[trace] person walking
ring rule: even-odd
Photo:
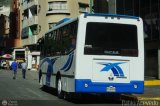
[[[13,79],[16,79],[17,69],[18,65],[16,61],[14,60],[11,65],[11,66],[13,73]]]
[[[21,63],[22,72],[22,76],[25,80],[26,76],[27,64],[25,60],[24,60],[22,64]]]

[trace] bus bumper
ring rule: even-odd
[[[92,82],[91,80],[87,79],[76,79],[75,82],[75,92],[80,93],[86,92],[87,94],[87,92],[92,93],[131,93],[140,94],[144,93],[144,81],[130,81],[130,83],[112,83],[96,82]]]

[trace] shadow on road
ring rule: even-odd
[[[44,86],[40,88],[41,90],[47,93],[51,94],[55,96],[57,96],[57,94],[56,89],[50,87]]]
[[[74,95],[76,94],[70,94],[73,96],[68,97],[70,98],[64,99],[64,100],[73,104],[120,104],[122,103],[120,99],[120,95],[116,94],[117,95],[113,94],[107,94],[109,95],[100,94],[78,94]],[[55,96],[57,96],[56,89],[52,88],[51,88],[44,86],[45,87],[41,87],[40,89],[45,92],[51,94]]]

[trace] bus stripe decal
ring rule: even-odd
[[[49,58],[47,59],[48,65],[46,77],[46,85],[50,86],[50,84],[51,76],[54,70],[53,71],[53,66],[55,62],[57,59],[55,58],[50,60]]]
[[[50,86],[51,75],[52,75],[54,70],[53,69],[54,63],[56,62],[57,58],[52,59],[48,58],[46,58],[42,61],[41,65],[42,67],[42,63],[43,65],[46,61],[48,64],[48,66],[46,72],[47,70],[46,75],[46,82],[45,82],[47,86]]]
[[[112,73],[113,71],[114,76],[119,76],[119,74],[116,68],[114,66],[112,69],[111,67]]]
[[[63,71],[68,71],[71,67],[73,60],[73,55],[71,55],[71,59],[70,63],[66,69]]]
[[[67,62],[65,64],[61,69],[61,70],[68,71],[70,68],[72,64],[73,58],[73,53],[71,53],[68,58]]]
[[[122,70],[119,66],[115,66],[119,72],[120,76],[124,76],[124,74]]]
[[[71,60],[71,55],[69,55],[69,56],[66,63],[65,64],[61,69],[62,70],[66,69],[69,64]]]

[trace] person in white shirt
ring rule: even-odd
[[[25,80],[26,76],[27,64],[25,60],[24,61],[21,65],[22,69],[22,76]]]

